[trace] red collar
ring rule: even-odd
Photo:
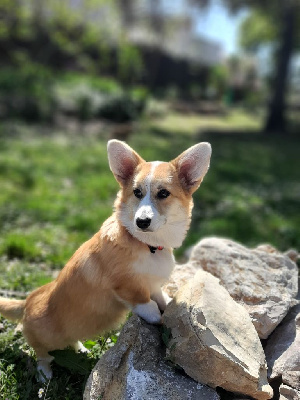
[[[154,254],[156,250],[163,250],[164,247],[161,246],[155,247],[148,245],[150,252]]]

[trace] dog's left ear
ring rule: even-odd
[[[109,140],[107,147],[109,163],[110,168],[114,175],[116,179],[121,185],[125,184],[132,176],[138,164],[144,161],[133,149],[124,142],[117,140]]]
[[[211,145],[206,142],[202,142],[189,148],[172,161],[172,163],[176,168],[178,172],[178,176],[182,186],[186,190],[192,193],[198,188],[208,170],[210,163],[211,151]]]

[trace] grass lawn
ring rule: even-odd
[[[4,123],[0,127],[0,289],[17,291],[25,293],[51,280],[63,266],[79,245],[97,231],[103,222],[112,213],[112,206],[118,187],[108,167],[106,151],[107,132],[101,132],[97,135],[79,134],[64,134],[56,129],[18,124]],[[168,112],[159,119],[143,119],[128,141],[146,160],[170,160],[188,147],[199,141],[208,141],[212,144],[213,152],[210,169],[202,185],[194,196],[195,204],[191,229],[181,249],[176,250],[177,259],[181,259],[185,249],[206,235],[226,236],[252,247],[266,241],[283,250],[293,247],[300,249],[300,216],[299,209],[300,187],[300,136],[278,137],[263,137],[255,132],[260,128],[261,117],[234,111],[223,118],[195,116]],[[58,353],[54,367],[54,377],[49,386],[37,384],[34,377],[35,364],[32,350],[25,344],[21,334],[15,330],[15,326],[0,317],[0,392],[4,399],[37,399],[39,389],[45,389],[40,398],[81,400],[84,382],[89,372],[101,354],[116,341],[118,337],[114,334],[86,343],[91,349],[90,356],[75,356],[73,352]]]

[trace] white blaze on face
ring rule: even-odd
[[[135,237],[140,241],[155,247],[159,246],[166,247],[179,247],[184,239],[190,220],[190,207],[185,206],[171,193],[171,197],[168,201],[168,206],[164,207],[164,199],[157,199],[157,192],[160,187],[168,186],[172,185],[173,178],[173,174],[169,168],[161,169],[161,165],[166,163],[156,161],[156,162],[147,163],[146,170],[141,169],[135,178],[132,188],[140,189],[143,195],[141,199],[136,199],[133,194],[129,201],[122,204],[119,210],[119,217],[124,227]],[[137,222],[138,219],[144,220],[148,218],[152,221],[145,230],[138,227]],[[165,181],[166,185],[159,185],[157,178],[160,182]],[[171,192],[176,191],[176,186],[172,186]],[[163,171],[165,171],[166,176],[162,177]],[[157,171],[158,167],[162,171]]]
[[[151,169],[149,175],[145,179],[143,183],[143,190],[144,196],[142,200],[140,201],[139,206],[135,214],[135,224],[138,219],[150,219],[151,223],[147,231],[155,231],[165,222],[165,218],[160,215],[157,210],[152,200],[151,191],[151,185],[155,170],[161,162],[157,161],[155,162],[151,162]],[[136,229],[139,230],[139,229],[136,224]]]
[[[160,162],[147,163],[132,149],[125,143],[112,139],[108,144],[109,165],[114,175],[122,188],[119,194],[116,210],[119,220],[132,236],[145,243],[152,246],[177,247],[181,245],[186,235],[190,223],[191,211],[193,205],[192,194],[200,185],[209,167],[211,152],[211,147],[209,143],[199,143],[191,147],[182,153],[176,158],[162,167]],[[165,190],[170,189],[170,198],[165,202],[161,196],[157,194],[165,185]],[[137,225],[137,219],[144,220],[145,230],[139,229]],[[137,194],[136,190],[141,190],[141,195]],[[132,179],[136,179],[132,187]],[[139,222],[142,228],[144,223]]]

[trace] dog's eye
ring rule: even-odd
[[[140,189],[134,189],[133,192],[135,196],[139,199],[140,199],[144,196],[143,195]]]
[[[170,194],[170,192],[169,191],[165,189],[161,189],[157,194],[157,198],[159,199],[163,199],[167,198]]]

